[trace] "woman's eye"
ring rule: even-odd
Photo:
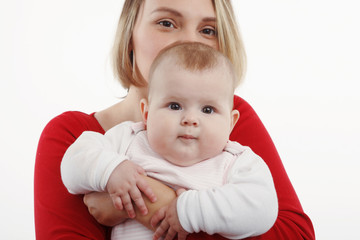
[[[208,114],[212,114],[214,112],[214,108],[210,106],[205,106],[202,110],[203,113]]]
[[[181,110],[181,106],[177,103],[170,103],[168,107],[172,110]]]
[[[174,26],[170,21],[164,20],[162,22],[161,20],[158,24],[162,25],[162,26],[170,28],[170,27],[174,27]]]
[[[216,36],[216,34],[217,34],[215,30],[210,28],[204,28],[206,29],[202,29],[201,32],[202,33],[206,35],[212,36]]]

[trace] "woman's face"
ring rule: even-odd
[[[135,53],[135,62],[143,77],[148,81],[148,75],[150,67],[154,59],[163,48],[173,43],[180,41],[200,42],[218,49],[218,44],[215,26],[216,22],[215,11],[211,0],[145,0],[139,10],[138,16],[135,24],[132,39],[133,49]]]

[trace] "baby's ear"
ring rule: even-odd
[[[231,132],[233,129],[240,117],[240,115],[239,111],[235,109],[236,110],[232,110],[231,115],[231,130],[230,128]]]
[[[145,99],[141,99],[140,101],[140,105],[141,111],[143,122],[146,126],[147,123],[148,115],[148,101]]]

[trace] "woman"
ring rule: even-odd
[[[150,66],[157,53],[165,47],[177,41],[192,41],[204,43],[217,49],[225,54],[232,62],[238,72],[240,80],[243,76],[245,61],[243,47],[240,40],[230,2],[226,0],[126,0],[120,19],[114,47],[114,59],[115,70],[123,86],[128,89],[128,94],[124,100],[109,108],[91,115],[78,112],[67,112],[53,119],[45,128],[40,139],[35,169],[35,220],[37,239],[106,239],[109,229],[99,224],[89,213],[83,202],[82,196],[73,196],[67,192],[61,181],[60,174],[60,161],[66,149],[83,131],[88,130],[103,133],[117,124],[128,120],[135,121],[141,121],[139,102],[146,94],[147,87],[147,77]],[[274,226],[265,234],[253,239],[314,239],[314,233],[310,219],[305,214],[289,180],[274,146],[262,123],[249,105],[239,97],[234,98],[234,108],[239,110],[241,116],[231,135],[231,140],[237,141],[252,148],[254,152],[261,156],[268,165],[272,173],[279,201],[279,216]],[[111,209],[111,203],[105,195],[95,195],[86,196],[86,202],[91,212],[100,207],[99,202],[105,209]],[[142,185],[140,189],[150,195],[149,186],[157,196],[159,203],[163,196],[156,194],[162,186],[143,181],[139,174],[134,173],[136,183]],[[97,218],[100,222],[109,223],[108,219],[113,219],[114,224],[122,220],[113,212],[102,214],[106,219]],[[211,236],[200,233],[191,235],[189,239],[219,239],[219,235]],[[131,212],[133,207],[125,206],[126,210]],[[135,192],[131,198],[138,196],[140,192]],[[142,209],[143,202],[139,201],[138,205]],[[104,202],[110,202],[107,206]]]

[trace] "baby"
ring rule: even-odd
[[[236,142],[229,141],[229,136],[240,115],[239,111],[233,109],[233,96],[237,81],[230,61],[219,52],[208,46],[198,43],[181,43],[162,50],[153,63],[149,73],[148,98],[140,100],[140,106],[143,122],[124,122],[112,128],[103,135],[95,132],[84,132],[69,148],[64,156],[61,167],[62,180],[71,194],[82,194],[94,191],[102,192],[111,190],[114,203],[118,205],[126,201],[121,194],[116,194],[116,189],[121,187],[123,183],[116,180],[117,172],[126,161],[134,162],[145,170],[147,175],[160,181],[176,190],[183,188],[187,190],[180,194],[168,208],[155,233],[131,218],[113,228],[112,239],[151,239],[163,236],[185,238],[188,233],[203,231],[212,234],[217,233],[227,238],[238,239],[259,235],[270,229],[277,217],[278,209],[276,193],[270,172],[263,160],[248,148]]]

